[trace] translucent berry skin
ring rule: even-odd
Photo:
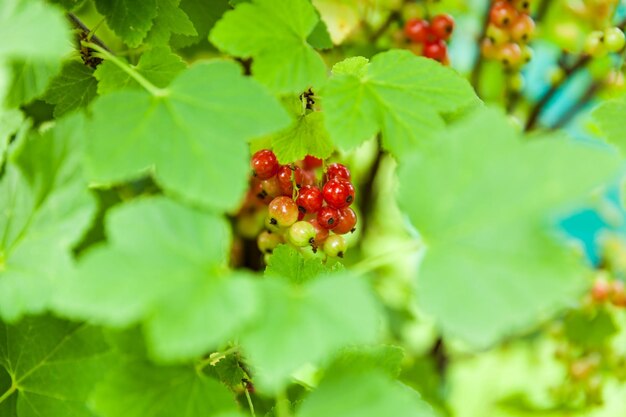
[[[604,42],[606,47],[609,52],[617,52],[621,51],[624,47],[626,43],[626,37],[621,29],[617,27],[612,27],[604,30]]]
[[[513,5],[519,12],[524,13],[528,13],[530,10],[530,4],[531,4],[530,0],[513,0]]]
[[[531,17],[526,14],[521,14],[512,24],[510,30],[510,34],[512,39],[517,42],[523,43],[527,43],[531,38],[534,32],[535,28],[535,22]]]
[[[337,178],[335,178],[330,180],[324,185],[323,194],[324,201],[330,206],[337,209],[349,206],[354,200],[354,188],[350,182]]]
[[[326,176],[327,180],[333,179],[338,177],[343,178],[347,180],[351,180],[351,174],[349,170],[345,165],[338,163],[333,163],[328,166],[326,172]]]
[[[277,177],[273,176],[271,178],[261,181],[261,192],[272,198],[277,197],[283,195],[281,187]]]
[[[295,223],[288,229],[287,236],[288,241],[293,245],[299,247],[303,247],[314,244],[315,238],[317,232],[314,226],[310,223],[306,221],[299,221]]]
[[[352,208],[347,207],[338,210],[339,212],[339,218],[336,225],[333,229],[334,234],[345,234],[353,231],[355,227],[357,222],[357,218],[356,214]]]
[[[601,303],[605,301],[610,297],[612,289],[611,283],[609,283],[605,278],[599,278],[594,281],[593,286],[591,290],[591,295],[593,300],[598,303]]]
[[[254,175],[258,178],[262,180],[268,179],[277,174],[279,168],[279,164],[277,159],[274,153],[271,150],[265,149],[257,152],[252,156],[251,161],[251,167]]]
[[[522,62],[522,51],[520,47],[517,43],[509,43],[500,47],[497,55],[498,59],[502,62],[505,67],[510,68],[514,68],[519,66]]]
[[[318,187],[310,185],[306,185],[301,188],[298,196],[296,202],[301,213],[314,213],[320,210],[322,206],[324,201],[322,191]]]
[[[442,63],[446,61],[447,57],[447,47],[444,41],[440,40],[435,40],[437,41],[427,43],[424,45],[423,52],[423,56],[437,61]]]
[[[320,208],[317,214],[317,222],[321,227],[329,230],[334,228],[338,222],[339,214],[337,209],[327,206]]]
[[[441,14],[434,17],[431,21],[430,25],[431,31],[435,37],[444,41],[449,39],[454,29],[454,19],[450,15],[446,14]]]
[[[310,173],[297,166],[283,165],[279,169],[276,175],[281,188],[282,194],[287,196],[291,196],[293,192],[293,186],[294,182],[298,188],[303,185],[315,183],[315,175],[313,172],[313,180]]]
[[[306,170],[313,170],[322,166],[323,164],[323,160],[319,158],[309,155],[307,155],[303,160],[303,168]]]
[[[347,245],[344,238],[339,235],[330,235],[326,240],[323,245],[323,249],[326,254],[331,257],[338,257],[343,258],[344,255],[347,248]]]
[[[422,43],[426,41],[430,33],[430,26],[428,21],[421,19],[409,19],[406,23],[404,29],[405,36],[412,41],[416,43]]]
[[[279,227],[286,227],[290,226],[297,221],[299,212],[296,203],[289,197],[281,196],[273,199],[268,206],[268,222],[273,225],[277,225]]]
[[[266,253],[271,254],[276,247],[283,242],[283,241],[280,235],[276,233],[272,233],[268,231],[264,231],[259,234],[257,240],[257,244],[259,249],[262,253]]]
[[[317,218],[313,219],[312,218],[309,222],[312,224],[316,231],[316,235],[314,239],[315,245],[317,246],[323,244],[323,242],[327,239],[329,235],[329,230],[321,226],[317,220]]]
[[[490,22],[499,27],[509,27],[516,18],[519,12],[507,1],[496,1],[492,6],[490,10],[489,16]]]

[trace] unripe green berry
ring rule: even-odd
[[[487,29],[486,34],[486,38],[490,40],[493,45],[502,45],[510,41],[510,36],[509,31],[499,27],[493,24],[490,24]]]
[[[338,257],[343,258],[344,255],[347,248],[346,240],[342,237],[344,236],[332,234],[324,241],[323,249],[326,254],[331,257]]]
[[[610,52],[618,52],[623,49],[626,43],[626,37],[621,29],[617,27],[612,27],[604,30],[604,42],[606,49]]]
[[[283,243],[283,239],[280,235],[276,233],[272,233],[268,231],[264,231],[260,233],[257,239],[257,244],[259,249],[262,253],[266,253],[270,254],[279,244]]]
[[[295,223],[288,229],[287,236],[288,242],[297,247],[304,247],[313,244],[317,232],[315,228],[312,224],[307,221],[299,221]]]
[[[604,32],[600,31],[592,31],[587,37],[585,41],[584,48],[584,52],[592,56],[597,57],[604,55],[607,51],[604,42]]]

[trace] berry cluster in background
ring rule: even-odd
[[[358,218],[351,206],[355,198],[355,189],[351,181],[351,173],[345,165],[334,163],[324,167],[324,161],[310,155],[294,163],[280,165],[272,150],[264,149],[255,153],[251,159],[252,176],[250,180],[250,186],[245,202],[239,213],[239,217],[245,223],[240,227],[255,231],[259,250],[264,254],[270,254],[280,244],[286,243],[298,248],[311,248],[314,253],[321,251],[331,257],[343,257],[347,247],[343,234],[354,232]],[[263,227],[250,229],[250,224],[256,220],[262,219]],[[251,223],[244,220],[251,219]]]
[[[447,42],[450,38],[454,30],[454,20],[449,14],[440,14],[433,17],[430,21],[426,19],[413,18],[406,21],[404,28],[404,33],[406,37],[415,47],[410,49],[417,54],[438,61],[445,65],[449,65],[449,59],[447,46]]]
[[[532,37],[535,30],[535,22],[529,14],[530,6],[530,0],[517,0],[513,1],[503,0],[497,0],[492,3],[489,12],[489,20],[481,47],[482,54],[487,59],[499,60],[508,70],[515,71],[532,59],[532,50],[528,44]]]

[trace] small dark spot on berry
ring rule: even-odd
[[[264,251],[268,254],[272,254],[273,252],[273,250],[271,249],[267,249]]]
[[[350,203],[354,200],[353,199],[352,195],[350,195],[346,198],[346,202]]]
[[[354,233],[356,230],[356,228],[353,228],[349,231],[352,233]]]
[[[523,41],[527,41],[528,40],[528,36],[529,35],[526,34],[522,35],[522,39]]]
[[[310,238],[308,242],[313,246],[315,244],[315,240],[314,238]]]
[[[263,200],[265,197],[264,193],[262,192],[261,192],[256,195],[258,199],[259,199]]]
[[[509,18],[505,18],[505,20],[504,18],[502,22],[503,24],[504,25],[508,25],[510,23],[510,19]]]
[[[316,245],[312,245],[312,249],[313,253],[317,253],[317,251],[318,249]]]
[[[330,225],[334,224],[334,220],[335,219],[331,218],[326,222]]]
[[[344,255],[343,251],[340,251],[340,253],[339,251],[337,255],[339,258],[343,258],[344,256]]]
[[[269,223],[273,225],[277,225],[277,220],[275,218],[271,218],[269,222]]]
[[[603,36],[602,35],[599,39],[600,42],[604,42],[605,41],[605,37]]]
[[[451,25],[450,27],[449,24],[445,29],[447,33],[450,33],[448,34],[452,33],[453,29]]]
[[[306,214],[306,209],[302,206],[298,206],[299,213],[300,211],[302,214]]]

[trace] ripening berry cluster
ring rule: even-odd
[[[532,49],[528,46],[535,29],[535,22],[529,14],[530,0],[497,0],[492,2],[489,14],[489,20],[482,46],[482,53],[484,58],[498,60],[508,69],[517,70],[532,59]]]
[[[593,31],[586,36],[584,47],[584,52],[594,57],[601,57],[611,53],[621,52],[626,44],[626,38],[623,31],[618,27],[610,27],[602,31]]]
[[[343,257],[347,246],[343,234],[354,232],[357,220],[355,212],[350,206],[354,201],[355,189],[351,181],[351,174],[347,167],[338,163],[329,164],[324,171],[323,160],[310,156],[293,164],[280,165],[272,150],[265,149],[257,152],[251,157],[252,178],[247,200],[249,204],[266,205],[265,228],[257,237],[257,244],[262,253],[271,253],[275,247],[282,243],[287,243],[299,248],[311,247],[315,253],[319,248],[330,257]]]
[[[449,65],[449,60],[446,42],[450,39],[454,29],[454,19],[449,15],[445,14],[441,14],[434,17],[430,20],[413,18],[408,20],[405,24],[404,29],[405,36],[412,42],[420,47],[415,52],[420,55],[440,62],[445,65]]]
[[[615,307],[626,308],[626,288],[623,281],[617,279],[611,280],[606,277],[600,276],[595,280],[591,289],[591,298],[595,303],[600,304],[608,302],[615,306]]]

